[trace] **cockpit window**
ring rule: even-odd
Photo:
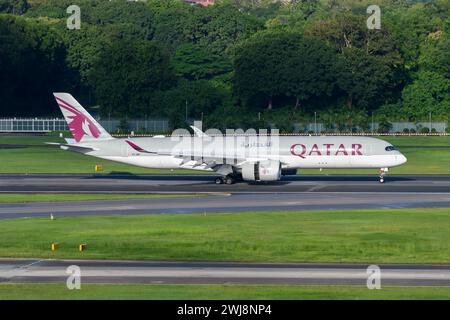
[[[393,146],[391,145],[389,146],[388,146],[384,149],[387,151],[393,151],[397,149]]]

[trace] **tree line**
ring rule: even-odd
[[[434,119],[448,121],[450,113],[450,89],[449,2],[444,0],[430,2],[393,0],[378,1],[381,11],[381,29],[368,30],[366,9],[371,1],[357,0],[298,0],[287,3],[278,1],[222,0],[206,8],[187,4],[179,0],[153,0],[133,2],[122,0],[5,0],[0,3],[0,116],[32,116],[59,115],[50,93],[57,91],[71,92],[85,105],[97,108],[100,115],[122,118],[169,118],[173,127],[184,125],[186,109],[190,118],[203,119],[207,126],[219,128],[232,127],[266,126],[270,122],[289,132],[292,122],[309,120],[318,115],[320,121],[331,124],[339,121],[346,129],[368,126],[371,115],[381,122],[398,120],[417,121],[425,119],[432,113]],[[81,30],[70,30],[66,27],[67,7],[74,4],[81,8]]]

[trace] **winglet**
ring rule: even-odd
[[[204,138],[209,137],[208,135],[203,132],[203,131],[198,128],[194,126],[190,126],[193,130],[195,134],[199,137]]]

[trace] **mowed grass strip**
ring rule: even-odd
[[[0,257],[31,257],[54,258],[179,260],[244,261],[275,262],[324,262],[389,263],[450,263],[450,209],[402,209],[380,210],[329,211],[229,213],[223,214],[175,214],[120,216],[58,217],[54,220],[37,218],[4,219],[0,221]],[[49,251],[52,242],[60,242],[61,248],[55,252]],[[88,250],[80,253],[76,249],[80,243],[87,243]]]
[[[282,300],[336,299],[364,300],[371,299],[402,300],[409,299],[450,299],[450,291],[448,287],[383,287],[379,290],[370,290],[365,287],[355,286],[309,286],[287,285],[148,285],[138,284],[134,285],[118,284],[81,284],[81,290],[68,290],[64,283],[58,284],[28,284],[0,283],[0,300],[30,300],[34,299],[45,300],[61,300],[68,299],[72,300],[83,299],[90,300],[94,299],[103,300],[125,299],[142,300],[189,300],[193,299],[200,300],[216,300],[220,299],[233,300],[238,300],[242,299],[249,300],[259,299]]]
[[[102,165],[105,173],[117,172],[167,174],[200,174],[205,172],[190,170],[173,170],[151,169],[130,166],[62,150],[54,146],[47,146],[43,142],[62,142],[63,140],[52,134],[51,136],[23,137],[0,136],[0,144],[11,144],[29,146],[24,148],[10,149],[0,149],[0,173],[93,173],[95,165]],[[379,137],[397,146],[400,150],[408,158],[408,162],[403,166],[392,168],[390,173],[395,174],[450,174],[450,136],[403,136],[399,137]],[[322,171],[315,169],[300,170],[300,173],[313,174],[377,174],[377,170],[339,169],[326,169]]]
[[[0,194],[0,203],[20,203],[43,202],[51,202],[74,201],[104,200],[113,200],[136,199],[167,199],[191,197],[201,197],[208,196],[205,194],[32,194],[26,193],[28,194]]]

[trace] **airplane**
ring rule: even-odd
[[[66,139],[66,143],[49,143],[58,145],[61,149],[73,151],[103,159],[148,168],[171,169],[189,169],[214,172],[220,176],[214,179],[216,184],[232,184],[238,181],[279,181],[283,175],[295,175],[298,169],[316,168],[321,169],[340,168],[379,169],[379,182],[383,183],[389,168],[402,165],[407,162],[406,157],[391,144],[383,140],[370,137],[352,136],[290,136],[268,135],[227,135],[216,139],[192,125],[195,135],[176,136],[166,136],[113,138],[69,93],[54,93],[54,97],[64,116],[74,139]]]

